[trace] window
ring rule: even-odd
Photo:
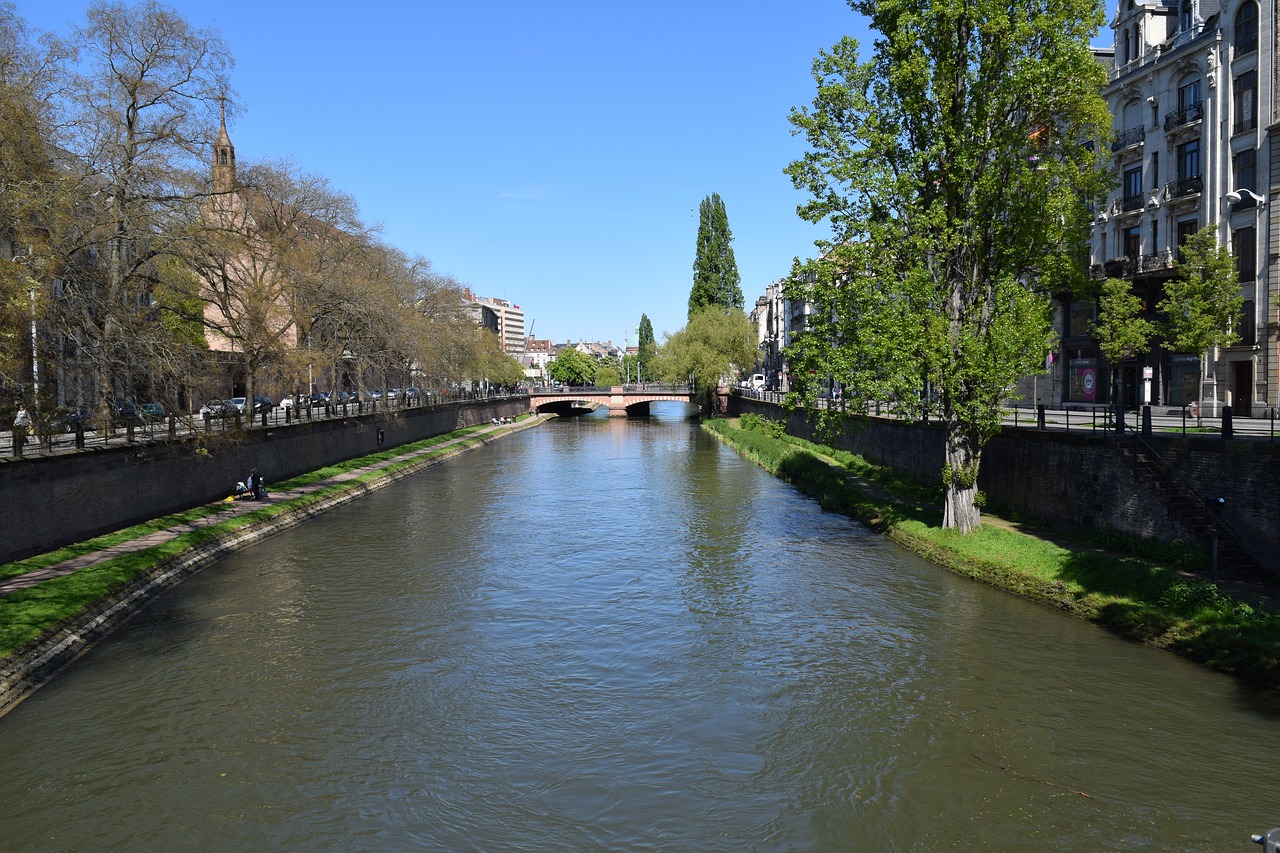
[[[1232,163],[1233,169],[1232,189],[1246,189],[1252,191],[1256,190],[1257,168],[1256,149],[1247,149],[1234,155]],[[1252,206],[1252,199],[1249,204]]]
[[[1192,11],[1192,5],[1191,0],[1182,0],[1179,9],[1179,31],[1184,32],[1191,30],[1194,22]]]
[[[1180,247],[1193,235],[1198,231],[1198,220],[1193,219],[1179,221],[1177,224],[1177,246]]]
[[[1253,346],[1257,344],[1255,321],[1255,300],[1244,300],[1235,327],[1239,340],[1234,343],[1238,346]]]
[[[1096,311],[1096,304],[1094,300],[1079,300],[1073,299],[1070,304],[1069,327],[1069,336],[1077,337],[1087,335],[1092,332]]]
[[[1258,44],[1258,5],[1250,0],[1241,5],[1236,13],[1234,21],[1234,36],[1233,43],[1236,54],[1242,54],[1249,53],[1257,50]]]
[[[1128,64],[1132,59],[1131,46],[1132,44],[1131,31],[1126,27],[1123,32],[1123,63]],[[1255,27],[1256,29],[1256,20]]]
[[[1256,232],[1254,227],[1238,228],[1232,236],[1232,247],[1239,276],[1238,280],[1242,282],[1253,282],[1256,278]]]
[[[1159,235],[1159,220],[1152,220],[1151,225],[1151,254],[1156,255],[1160,252]]]
[[[1198,139],[1179,145],[1177,150],[1178,162],[1178,177],[1183,180],[1200,177],[1201,173],[1200,164],[1200,143]]]
[[[1142,171],[1140,167],[1124,171],[1124,195],[1129,196],[1140,195],[1142,192]]]
[[[1136,259],[1141,253],[1141,226],[1133,226],[1123,230],[1124,240],[1124,252],[1125,256],[1131,259]]]
[[[1151,168],[1152,180],[1151,185],[1153,189],[1159,189],[1159,152],[1153,152],[1151,158]]]
[[[1184,110],[1199,105],[1201,101],[1200,92],[1200,81],[1196,79],[1180,87],[1178,91],[1178,106],[1180,110]]]
[[[1257,76],[1256,71],[1249,71],[1238,76],[1234,83],[1234,112],[1233,133],[1255,129],[1257,125]]]

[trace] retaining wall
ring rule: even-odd
[[[1192,537],[1145,485],[1105,433],[1046,431],[1006,427],[984,449],[979,485],[993,505],[1063,530],[1100,530],[1111,528],[1138,536],[1168,540]],[[1280,576],[1280,443],[1254,439],[1225,440],[1208,436],[1188,437],[1152,435],[1148,441],[1181,480],[1202,497],[1225,497],[1224,516],[1258,564]],[[925,482],[940,483],[945,443],[941,425],[903,422],[884,418],[851,418],[851,425],[837,436],[817,437],[806,412],[735,395],[732,409],[787,421],[788,432],[862,455],[869,461],[899,469]]]
[[[226,433],[91,449],[63,456],[0,460],[0,563],[13,561],[164,515],[222,499],[255,467],[271,483],[379,450],[378,433],[383,432],[383,448],[393,447],[485,422],[495,417],[514,417],[528,413],[527,399],[513,398],[458,403],[405,410],[401,415],[365,415]]]

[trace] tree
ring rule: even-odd
[[[642,314],[639,325],[638,334],[637,354],[636,358],[638,369],[635,373],[637,381],[642,381],[651,377],[652,365],[657,349],[652,324],[646,314]]]
[[[50,307],[45,290],[48,280],[61,273],[61,241],[74,207],[74,177],[67,172],[65,159],[53,146],[57,124],[56,94],[63,81],[62,65],[67,49],[55,41],[31,32],[10,3],[0,3],[0,248],[11,251],[0,252],[0,388],[27,387],[26,399],[38,424],[45,412],[30,386],[36,361],[51,364],[49,357],[33,358],[30,325],[34,318],[42,328]]]
[[[552,379],[565,385],[572,386],[589,386],[594,384],[596,365],[593,359],[573,348],[567,346],[557,357],[548,364],[548,372]]]
[[[1093,325],[1093,333],[1100,351],[1112,366],[1113,375],[1118,362],[1150,350],[1152,339],[1159,333],[1159,326],[1143,316],[1143,302],[1133,291],[1129,282],[1121,279],[1108,278],[1101,285],[1098,300],[1098,319]]]
[[[690,321],[696,313],[711,305],[718,305],[724,308],[743,308],[744,300],[740,285],[740,278],[731,244],[732,238],[724,203],[718,194],[714,193],[701,201],[694,267],[694,279],[688,303],[688,314]]]
[[[168,226],[175,221],[190,221],[200,200],[192,176],[203,173],[209,150],[209,136],[230,89],[227,75],[233,61],[218,34],[193,28],[173,10],[153,1],[134,6],[97,1],[87,9],[85,25],[76,29],[73,40],[87,56],[85,73],[75,75],[71,89],[73,115],[71,147],[87,166],[82,197],[97,199],[96,219],[86,231],[84,246],[96,260],[96,270],[84,274],[100,289],[80,302],[81,310],[71,332],[96,369],[96,391],[104,418],[113,394],[131,394],[137,377],[150,369],[155,351],[151,346],[165,327],[157,323],[150,295],[157,279],[159,260],[175,252],[178,235]]]
[[[728,308],[712,305],[695,314],[685,328],[668,337],[659,353],[657,367],[663,379],[674,382],[692,381],[704,407],[711,411],[719,385],[725,377],[734,374],[739,367],[753,364],[757,354],[755,327],[740,308]]]
[[[817,57],[812,68],[818,91],[811,108],[793,109],[789,119],[810,149],[786,169],[795,186],[812,196],[797,212],[810,222],[830,221],[835,239],[821,258],[797,269],[790,291],[814,302],[810,328],[791,373],[835,378],[855,401],[891,399],[908,414],[938,413],[945,433],[943,526],[969,532],[981,525],[976,499],[982,448],[1000,427],[1000,404],[1017,378],[1040,368],[1052,341],[1049,293],[1078,285],[1082,272],[1075,254],[1090,224],[1084,201],[1099,197],[1104,186],[1088,141],[1107,138],[1112,122],[1099,93],[1106,74],[1090,53],[1089,41],[1104,19],[1096,0],[1066,0],[1048,5],[1028,0],[851,0],[879,34],[868,62],[861,62],[857,41],[847,38]],[[818,389],[809,383],[803,393],[811,400]]]
[[[1165,284],[1165,297],[1156,305],[1165,322],[1165,344],[1174,352],[1193,353],[1200,357],[1200,377],[1204,377],[1204,357],[1212,348],[1231,345],[1239,337],[1234,327],[1243,305],[1236,265],[1227,248],[1218,244],[1214,226],[1207,226],[1194,234],[1180,247],[1175,277]]]

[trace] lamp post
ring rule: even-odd
[[[1259,225],[1260,211],[1266,207],[1268,199],[1247,188],[1238,188],[1227,192],[1224,197],[1227,201],[1233,205],[1237,204],[1247,198],[1254,203],[1254,245],[1253,249],[1255,256],[1253,266],[1255,279],[1254,284],[1254,300],[1255,312],[1259,297],[1257,291],[1257,270],[1266,268],[1258,265],[1258,255],[1261,245],[1260,234],[1263,230]],[[1244,342],[1250,344],[1256,344],[1256,336],[1254,341]],[[1251,412],[1244,413],[1247,417]]]

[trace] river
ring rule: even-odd
[[[173,589],[0,722],[0,849],[25,851],[314,850],[642,851],[1067,850],[1256,850],[1247,836],[1280,825],[1280,713],[1272,702],[1224,677],[943,571],[792,491],[667,408],[649,420],[593,418],[545,424],[440,466],[236,554]]]

